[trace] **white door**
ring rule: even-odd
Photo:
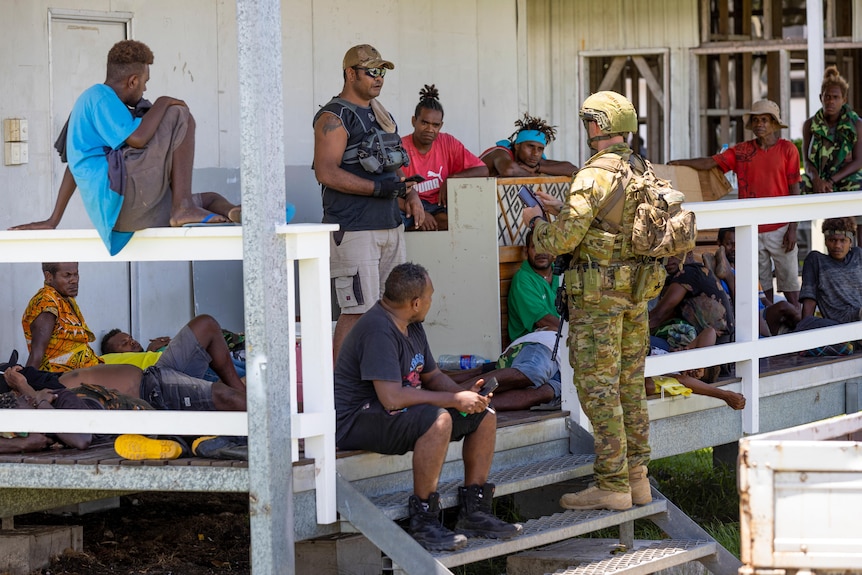
[[[73,13],[52,11],[50,23],[50,56],[52,111],[52,138],[56,139],[67,119],[74,103],[79,95],[92,85],[104,82],[107,53],[115,43],[127,37],[130,15],[105,13],[104,17],[90,13],[83,20]],[[115,327],[129,330],[131,310],[129,263],[83,263],[79,265],[80,278],[79,306],[89,326],[100,339],[102,334]],[[93,228],[76,191],[59,226],[66,229]],[[56,195],[66,167],[54,153],[52,198]],[[99,339],[91,345],[99,352]]]
[[[52,13],[50,38],[52,117],[52,139],[56,139],[67,119],[74,103],[79,95],[92,85],[104,82],[107,53],[115,43],[126,38],[127,22],[120,20],[107,20],[79,19],[60,13]],[[92,228],[77,192],[67,209],[62,222],[62,228]],[[58,155],[54,154],[53,171],[54,195],[59,187],[66,165],[61,162]]]

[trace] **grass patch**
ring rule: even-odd
[[[735,468],[720,464],[713,466],[712,448],[700,450],[654,461],[649,464],[650,475],[658,482],[659,491],[690,517],[703,526],[714,523],[739,523],[739,504]]]

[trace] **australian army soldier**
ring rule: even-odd
[[[630,173],[644,171],[643,160],[626,145],[628,135],[637,131],[637,113],[629,100],[615,92],[603,91],[586,98],[580,111],[590,146],[595,153],[574,178],[565,203],[543,193],[539,194],[545,209],[558,217],[551,223],[544,221],[540,207],[526,208],[524,214],[533,230],[533,242],[537,251],[559,255],[573,253],[570,269],[564,274],[570,320],[570,362],[574,369],[574,381],[580,402],[594,429],[596,483],[583,491],[563,495],[560,504],[569,509],[622,509],[652,501],[647,471],[650,449],[648,441],[649,423],[644,387],[644,363],[648,348],[648,319],[646,302],[658,292],[665,273],[656,262],[635,256],[632,251],[631,234],[636,205],[631,198]]]

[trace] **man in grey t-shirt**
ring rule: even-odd
[[[800,297],[803,306],[802,313],[803,320],[814,316],[815,308],[819,308],[822,317],[841,323],[848,323],[860,320],[862,315],[862,248],[854,247],[856,228],[855,217],[825,219],[822,227],[828,255],[815,251],[810,252],[804,261]]]

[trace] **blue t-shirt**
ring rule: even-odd
[[[132,237],[132,232],[117,232],[113,230],[123,204],[123,197],[109,188],[106,148],[118,150],[141,123],[141,119],[133,117],[128,107],[122,102],[113,89],[104,84],[98,84],[89,88],[78,98],[71,112],[67,137],[67,152],[69,166],[81,195],[87,213],[111,255],[118,253]]]

